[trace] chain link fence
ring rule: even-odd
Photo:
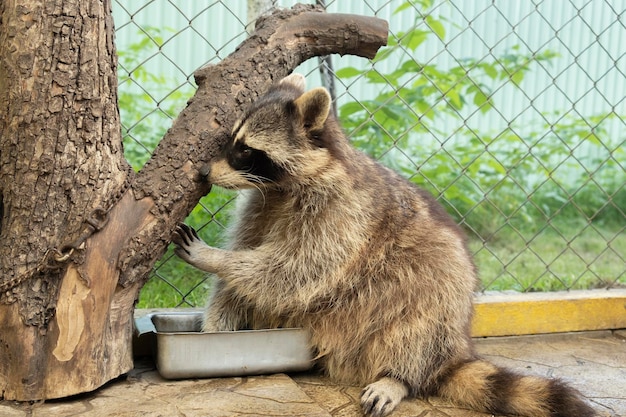
[[[348,57],[311,60],[296,70],[306,75],[310,86],[325,85],[334,91],[337,114],[354,144],[435,195],[467,232],[481,276],[481,290],[546,291],[624,286],[626,281],[626,51],[621,40],[626,39],[626,3],[607,0],[533,1],[528,2],[439,0],[339,2],[326,1],[327,11],[378,16],[390,22],[389,45],[372,61]],[[192,72],[203,64],[220,62],[246,37],[247,1],[115,0],[113,4],[119,57],[119,98],[126,156],[136,170],[143,164],[194,90]],[[153,276],[142,292],[140,307],[201,306],[204,302],[211,280],[167,253],[154,269]],[[187,220],[210,243],[219,244],[235,194],[216,190],[202,200]],[[289,8],[294,3],[283,1],[277,5]]]

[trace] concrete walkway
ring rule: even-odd
[[[307,374],[256,376],[241,378],[171,381],[161,378],[150,360],[139,360],[134,371],[95,392],[60,401],[31,404],[0,402],[0,416],[5,417],[197,417],[220,416],[330,416],[336,417],[361,416],[358,404],[360,387],[341,386],[317,375]],[[478,352],[495,363],[529,373],[565,379],[585,395],[603,417],[612,416],[626,417],[626,330],[611,332],[607,331],[557,335],[477,339]],[[404,401],[391,416],[440,417],[479,417],[487,415],[456,408],[437,399]]]

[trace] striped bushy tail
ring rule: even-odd
[[[593,409],[585,403],[577,391],[558,379],[549,379],[533,376],[521,375],[494,365],[482,360],[474,360],[462,364],[450,371],[442,381],[438,394],[454,403],[472,409],[490,413],[535,417],[592,417],[597,415]]]

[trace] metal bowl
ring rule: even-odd
[[[175,379],[252,375],[302,371],[310,369],[313,363],[308,334],[305,330],[297,328],[232,331],[224,332],[206,333],[200,332],[202,312],[173,312],[171,313],[153,313],[137,320],[136,326],[140,335],[151,332],[155,334],[154,358],[159,372],[164,378]]]

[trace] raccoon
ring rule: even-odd
[[[477,284],[477,272],[462,231],[431,195],[352,147],[330,111],[331,97],[323,87],[305,92],[304,77],[294,73],[277,83],[247,109],[232,130],[232,137],[220,156],[211,164],[208,180],[213,184],[230,189],[241,190],[227,248],[208,247],[187,225],[180,225],[174,235],[177,255],[195,267],[218,275],[204,318],[203,330],[216,331],[271,327],[303,327],[309,331],[317,365],[338,382],[365,386],[360,400],[365,415],[386,416],[406,397],[442,396],[457,405],[483,412],[540,417],[587,417],[595,415],[578,393],[559,380],[521,375],[486,362],[475,354],[470,336],[473,293]]]

